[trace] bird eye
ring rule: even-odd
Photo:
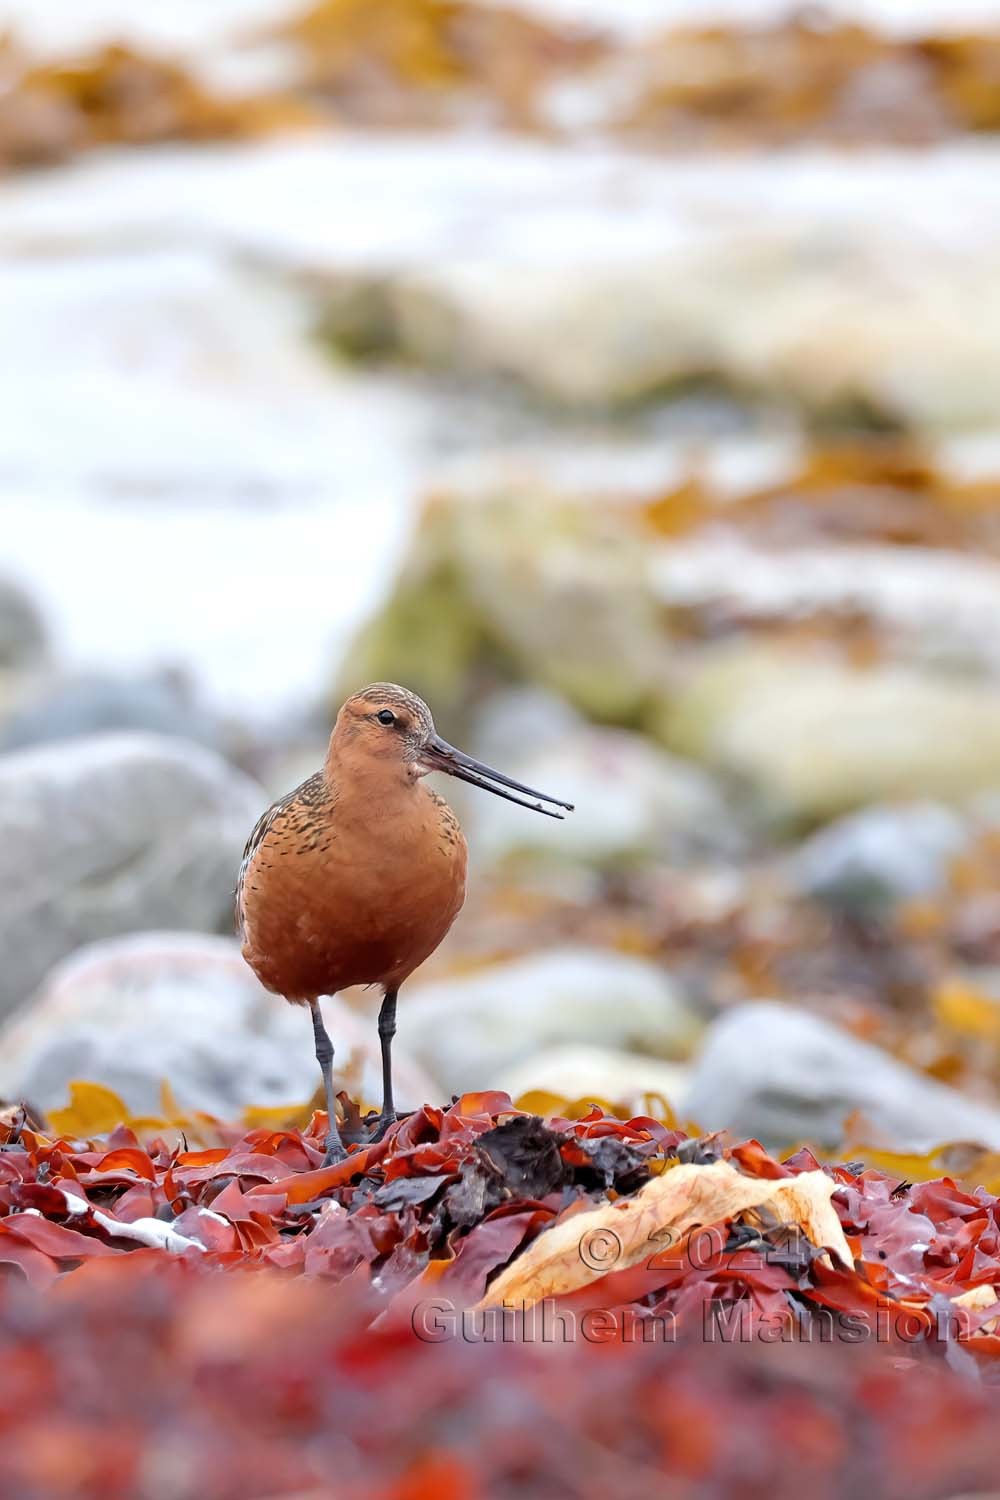
[[[387,726],[392,725],[396,722],[396,716],[390,709],[383,709],[377,714],[377,718],[380,723]]]

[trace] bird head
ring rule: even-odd
[[[457,749],[438,735],[428,706],[414,693],[393,683],[374,683],[348,697],[338,715],[331,742],[331,752],[349,748],[352,756],[361,755],[377,764],[402,766],[416,779],[432,771],[441,771],[520,805],[555,818],[562,818],[565,811],[573,811],[572,805],[520,783]]]

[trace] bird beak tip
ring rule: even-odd
[[[562,820],[566,811],[574,811],[573,806],[515,780],[462,752],[435,736],[425,750],[423,764],[427,769],[440,770],[526,808]],[[541,806],[543,802],[552,803],[551,807]]]

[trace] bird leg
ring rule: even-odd
[[[323,1079],[328,1120],[324,1166],[343,1160],[347,1155],[337,1127],[336,1104],[332,1072],[334,1048],[324,1025],[318,1001],[310,1001],[312,1016],[316,1058],[320,1066]]]
[[[383,1100],[381,1112],[376,1122],[372,1137],[373,1141],[379,1141],[396,1119],[393,1096],[391,1061],[391,1044],[396,1031],[396,1014],[397,990],[392,990],[385,993],[378,1019],[378,1029],[381,1051],[383,1086]]]

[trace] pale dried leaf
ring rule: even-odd
[[[982,1334],[994,1334],[1000,1330],[1000,1295],[995,1287],[987,1285],[973,1287],[951,1299],[954,1305],[975,1311],[996,1307],[998,1315],[982,1325],[978,1332]]]
[[[852,1267],[851,1253],[830,1200],[837,1185],[821,1171],[805,1172],[792,1179],[767,1180],[746,1176],[725,1160],[705,1165],[682,1164],[646,1184],[635,1196],[565,1218],[537,1238],[526,1251],[493,1282],[480,1306],[506,1302],[528,1306],[543,1298],[567,1293],[597,1281],[608,1272],[627,1269],[681,1245],[696,1230],[766,1207],[782,1223],[797,1226],[815,1247],[831,1250],[845,1266]]]
[[[973,1287],[951,1299],[954,1305],[977,1310],[991,1306],[1000,1302],[997,1292],[994,1287],[986,1285]]]

